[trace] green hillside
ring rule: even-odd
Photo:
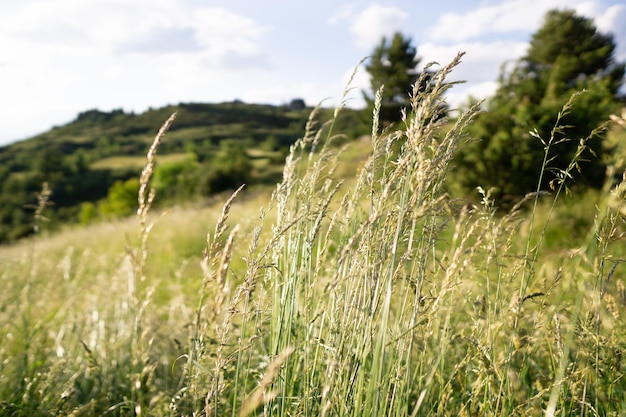
[[[239,101],[217,104],[187,103],[150,110],[141,114],[127,113],[121,110],[106,112],[91,110],[80,113],[74,121],[32,138],[0,148],[0,243],[16,240],[29,234],[33,231],[33,206],[45,182],[51,191],[50,228],[66,222],[89,222],[94,219],[123,216],[132,213],[136,207],[137,177],[144,163],[145,155],[160,125],[173,113],[177,112],[177,118],[159,152],[155,186],[165,191],[159,203],[168,204],[200,197],[235,188],[241,184],[276,183],[280,178],[281,167],[288,149],[302,134],[312,109],[295,100],[289,106],[278,106],[244,103]],[[342,130],[353,137],[360,133],[358,112],[347,110],[339,122],[351,128]],[[323,115],[331,110],[322,110]]]

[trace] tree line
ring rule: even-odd
[[[472,193],[476,187],[491,188],[503,202],[516,200],[531,192],[550,189],[557,181],[570,180],[582,186],[600,187],[605,183],[607,156],[615,149],[606,141],[607,131],[601,127],[624,103],[624,97],[619,95],[626,65],[615,58],[616,45],[612,34],[601,33],[591,19],[578,15],[573,10],[550,10],[544,17],[543,25],[533,34],[526,54],[515,63],[512,69],[502,71],[495,94],[484,103],[484,111],[468,129],[470,139],[456,159],[456,175],[451,175],[464,193]],[[408,99],[414,87],[419,91],[428,88],[429,74],[421,74],[417,69],[421,60],[411,39],[397,32],[391,39],[384,38],[374,51],[366,68],[371,77],[371,92],[364,94],[370,111],[374,107],[374,93],[383,85],[380,118],[383,125],[400,124],[400,110],[408,106]],[[570,164],[574,158],[577,162],[573,168]]]

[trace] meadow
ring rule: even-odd
[[[385,130],[378,125],[380,94],[372,117],[372,139],[344,144],[333,120],[319,121],[314,110],[302,138],[291,147],[280,183],[273,189],[238,190],[206,205],[176,206],[167,212],[151,210],[155,196],[150,187],[157,151],[175,117],[167,121],[151,145],[140,180],[137,216],[122,220],[72,228],[48,236],[45,232],[45,209],[50,197],[42,191],[34,220],[38,232],[34,237],[0,249],[0,416],[76,415],[223,416],[544,416],[621,416],[626,412],[626,368],[623,356],[626,345],[623,218],[626,213],[626,180],[608,182],[603,190],[568,196],[566,179],[577,169],[574,158],[551,193],[533,192],[508,211],[500,211],[489,190],[478,189],[475,202],[451,198],[446,186],[455,153],[467,140],[464,131],[480,110],[476,104],[451,123],[439,117],[448,75],[460,57],[434,75],[435,84],[426,91],[415,91],[401,131]],[[547,154],[552,138],[544,138]]]

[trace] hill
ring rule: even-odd
[[[79,113],[75,120],[32,138],[0,148],[0,243],[13,241],[32,233],[37,196],[41,194],[45,183],[50,196],[49,224],[53,228],[64,222],[88,222],[99,217],[112,218],[132,213],[136,206],[137,177],[145,161],[145,155],[159,126],[173,113],[177,111],[177,118],[159,152],[155,186],[165,192],[160,201],[164,204],[206,196],[236,187],[241,184],[275,183],[279,178],[282,163],[289,146],[301,136],[312,109],[299,100],[293,100],[290,105],[278,106],[245,103],[238,101],[214,104],[206,103],[182,103],[136,114],[117,110],[105,112],[94,109]],[[358,112],[347,109],[339,122],[351,128],[341,130],[355,136],[360,133]],[[331,110],[321,109],[326,114]]]

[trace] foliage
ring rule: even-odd
[[[380,119],[383,124],[400,121],[401,109],[410,107],[409,99],[413,92],[414,87],[420,78],[420,73],[416,68],[421,60],[417,55],[417,49],[413,46],[411,38],[406,38],[397,31],[390,40],[383,36],[379,44],[374,50],[365,68],[370,75],[371,90],[370,94],[363,93],[368,106],[368,116],[372,114],[374,103],[374,95],[383,85]],[[425,85],[418,85],[419,90],[424,90]],[[427,83],[426,78],[422,84]]]
[[[80,204],[79,214],[78,218],[81,225],[86,225],[97,219],[98,215],[98,211],[95,204],[90,202],[85,202]]]
[[[106,200],[101,203],[99,207],[100,213],[109,218],[121,217],[131,215],[137,211],[137,196],[139,189],[139,180],[135,178],[124,181],[116,181],[109,191]]]
[[[579,159],[577,169],[583,169],[585,176],[575,175],[575,181],[595,187],[603,186],[605,171],[604,153],[610,150],[604,146],[606,133],[594,129],[602,124],[616,107],[618,90],[624,74],[624,64],[616,63],[614,57],[615,45],[612,35],[600,34],[591,20],[577,15],[571,10],[558,11],[554,10],[547,13],[543,26],[533,35],[528,52],[509,73],[502,76],[497,93],[487,103],[487,108],[470,130],[473,141],[458,158],[459,180],[468,190],[480,185],[487,188],[496,187],[502,197],[519,197],[537,189],[550,189],[550,183],[562,175],[579,148],[581,141],[585,141],[585,152]],[[559,109],[575,95],[575,102],[561,115]],[[560,118],[557,131],[553,129],[558,114]],[[587,93],[577,95],[583,89]]]

